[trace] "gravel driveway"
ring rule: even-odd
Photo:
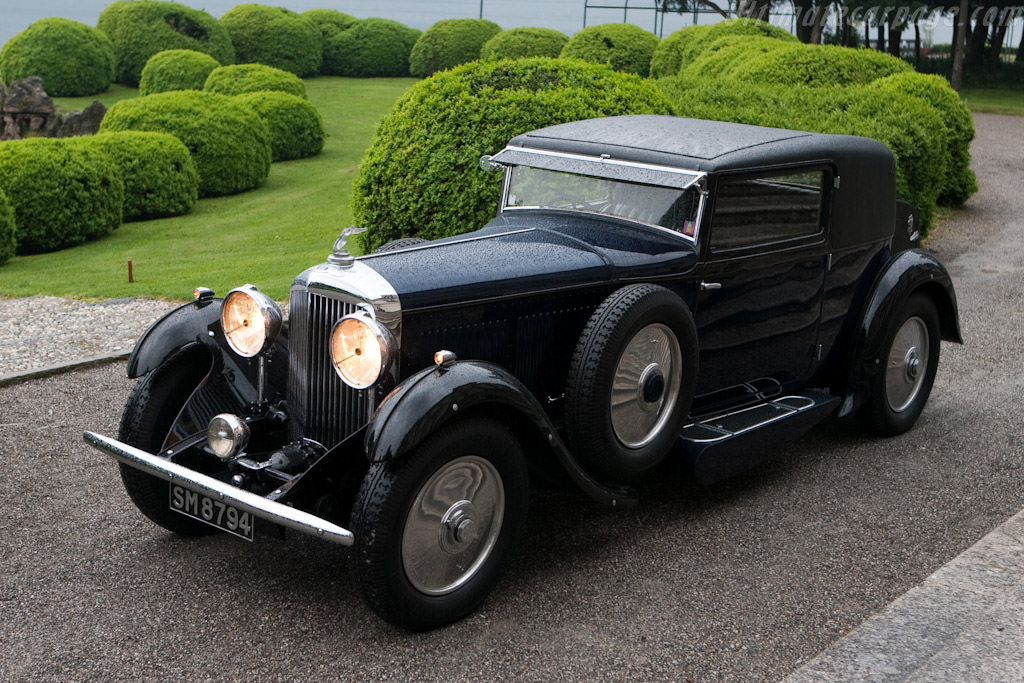
[[[123,494],[114,463],[81,443],[83,428],[112,434],[130,385],[116,365],[0,388],[0,679],[53,678],[330,678],[397,680],[778,680],[1024,507],[1021,371],[1024,367],[1024,216],[1019,186],[1024,164],[1024,118],[978,115],[974,150],[982,191],[928,243],[951,270],[958,290],[967,346],[945,345],[932,399],[915,431],[890,441],[866,437],[851,421],[829,420],[768,463],[734,480],[706,489],[670,476],[644,488],[642,505],[627,512],[605,512],[575,494],[543,492],[534,497],[522,546],[508,574],[481,609],[461,622],[428,634],[406,635],[380,622],[363,606],[345,570],[345,550],[304,537],[259,538],[251,545],[224,537],[190,540],[173,537],[141,518]]]

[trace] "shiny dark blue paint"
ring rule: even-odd
[[[222,299],[210,299],[187,303],[169,312],[153,323],[139,339],[128,360],[127,373],[130,378],[138,378],[162,364],[174,351],[188,343],[195,342],[204,343],[209,331],[219,327]]]

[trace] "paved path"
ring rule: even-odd
[[[427,634],[405,635],[380,622],[363,606],[344,569],[345,551],[309,538],[259,538],[252,545],[224,537],[189,539],[172,537],[141,518],[122,491],[115,466],[80,442],[83,428],[113,434],[130,384],[117,365],[93,368],[0,389],[0,680],[53,679],[221,678],[387,680],[780,680],[808,662],[1024,508],[1024,459],[1021,454],[1022,395],[1018,374],[1024,363],[1024,241],[1021,237],[1020,185],[1024,119],[978,117],[977,155],[984,191],[929,244],[954,271],[968,345],[945,345],[933,397],[915,430],[892,440],[870,439],[848,420],[830,420],[756,470],[714,487],[699,488],[670,473],[642,489],[643,501],[635,510],[607,512],[570,493],[540,492],[534,496],[523,540],[510,571],[481,609],[463,621]]]

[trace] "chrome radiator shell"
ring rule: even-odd
[[[401,306],[396,292],[386,280],[370,267],[357,260],[348,266],[323,264],[305,271],[293,282],[289,299],[289,360],[287,397],[291,437],[313,439],[329,449],[367,423],[376,407],[378,395],[377,389],[356,390],[345,384],[334,369],[330,354],[330,336],[335,323],[342,317],[363,309],[389,330],[399,348],[401,344]],[[386,370],[397,381],[397,365]]]

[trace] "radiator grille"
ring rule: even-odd
[[[368,422],[373,410],[373,390],[354,390],[344,383],[333,368],[330,356],[330,337],[335,323],[342,317],[354,312],[357,308],[353,304],[301,290],[294,290],[290,299],[288,402],[294,439],[301,436],[315,440],[328,448],[333,447]]]

